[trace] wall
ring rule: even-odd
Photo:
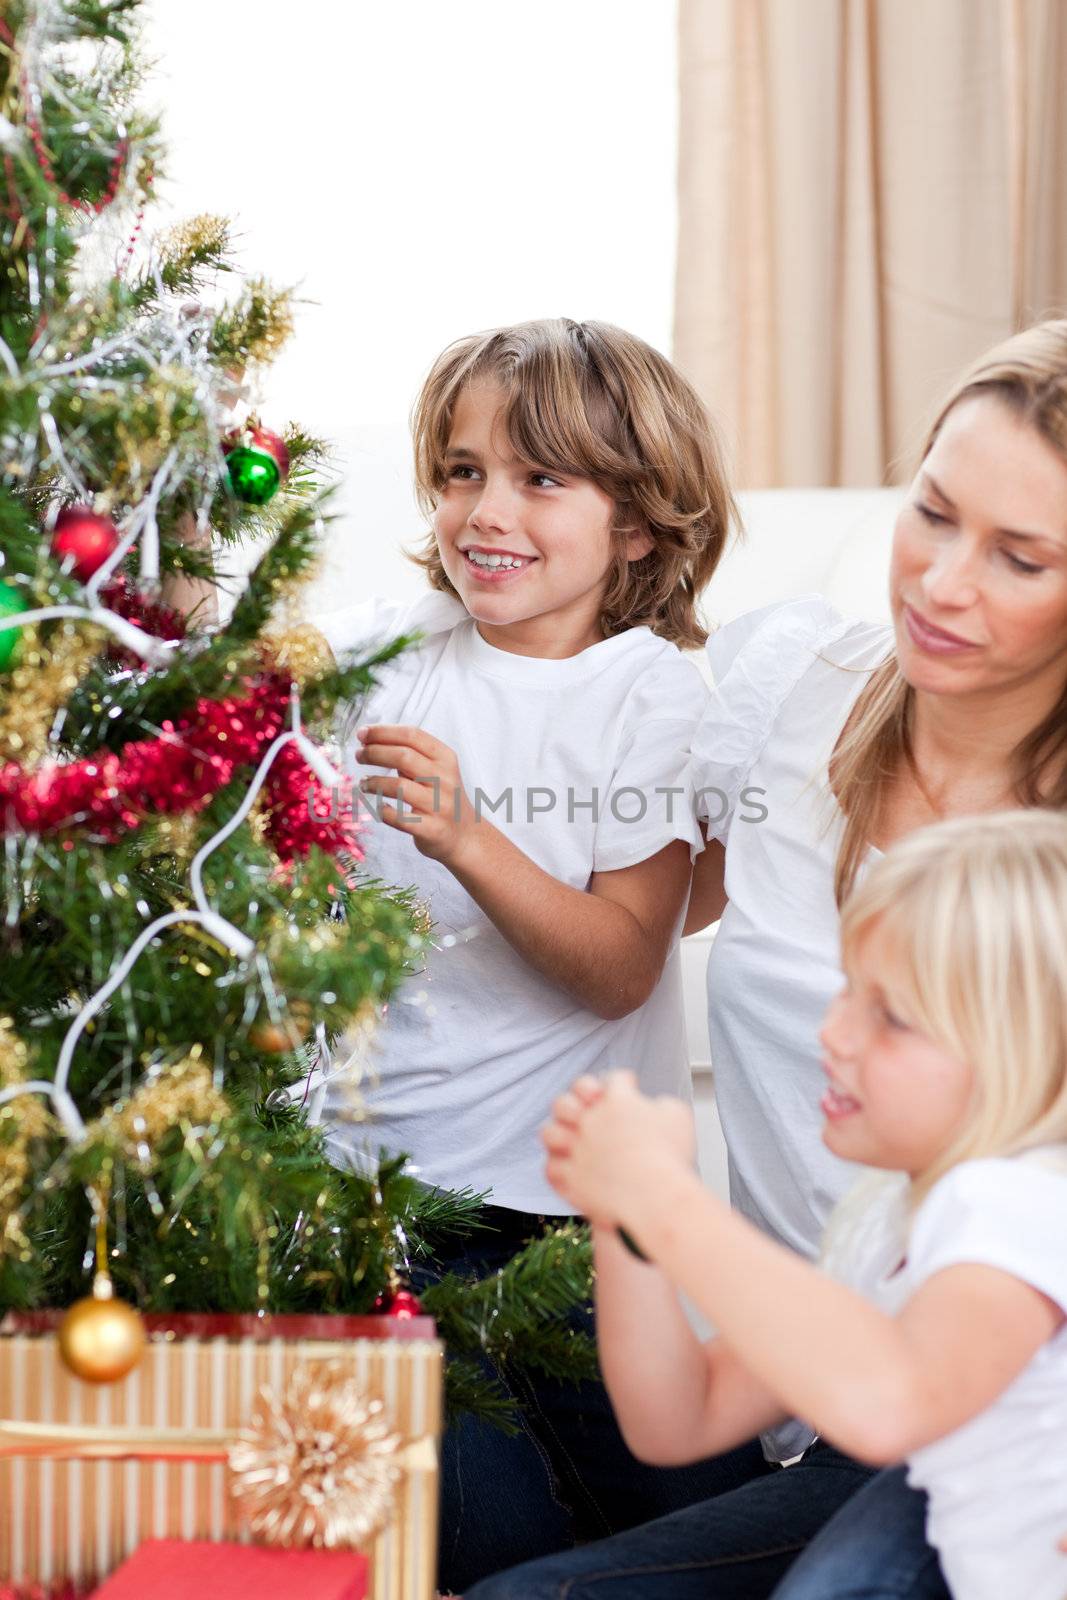
[[[675,0],[555,0],[502,4],[497,0],[410,0],[391,5],[325,0],[261,0],[253,7],[202,0],[154,0],[148,45],[159,61],[154,79],[171,148],[170,179],[160,190],[167,213],[221,212],[236,217],[244,268],[301,289],[298,337],[273,370],[263,395],[264,409],[276,422],[292,416],[338,443],[342,467],[362,449],[360,430],[402,425],[423,374],[438,351],[462,333],[532,317],[558,315],[618,321],[665,350],[669,344],[674,263],[676,113]],[[358,521],[362,501],[351,485],[345,502]]]

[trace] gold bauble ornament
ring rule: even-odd
[[[139,1312],[127,1303],[114,1297],[110,1280],[98,1275],[92,1295],[79,1300],[68,1309],[61,1321],[58,1332],[59,1351],[64,1364],[77,1377],[87,1382],[103,1384],[116,1382],[127,1375],[141,1360],[146,1341],[145,1328]]]
[[[249,1044],[255,1049],[270,1054],[279,1054],[296,1050],[307,1038],[314,1020],[311,1007],[304,1001],[289,1002],[286,1012],[278,1017],[259,1020],[250,1027],[248,1035]]]

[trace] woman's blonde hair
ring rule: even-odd
[[[615,548],[600,620],[606,637],[640,625],[683,647],[701,646],[707,637],[695,610],[697,597],[715,570],[737,518],[716,430],[698,395],[667,359],[637,337],[606,323],[543,319],[466,337],[451,344],[433,364],[412,413],[416,488],[421,509],[431,515],[448,477],[445,458],[455,406],[461,393],[473,383],[488,382],[502,390],[502,418],[509,443],[520,458],[543,469],[590,478],[616,501]],[[425,569],[432,587],[452,593],[432,532],[412,558]],[[627,532],[648,531],[653,547],[643,558],[628,562],[624,551]]]
[[[846,820],[835,868],[835,898],[841,905],[879,824],[890,782],[905,767],[915,768],[911,740],[914,697],[894,654],[876,669],[858,699],[846,734],[835,751],[832,766],[833,790]],[[995,396],[1022,422],[1033,428],[1067,462],[1067,318],[1039,323],[996,346],[967,371],[947,395],[929,431],[919,459],[925,461],[950,413],[962,402],[981,396]],[[1026,732],[1012,754],[1014,797],[1021,805],[1067,806],[1067,683],[1056,706],[1037,727]]]
[[[972,1107],[947,1151],[912,1183],[911,1201],[916,1205],[939,1177],[959,1161],[1067,1140],[1067,817],[1037,807],[942,821],[905,836],[875,863],[844,903],[841,920],[842,959],[847,971],[860,945],[870,939],[891,992],[906,1009],[909,1022],[975,1073]]]

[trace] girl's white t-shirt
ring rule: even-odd
[[[375,601],[315,620],[337,655],[418,630],[424,640],[380,672],[380,682],[364,705],[350,708],[342,721],[343,767],[356,778],[382,769],[355,765],[355,727],[371,722],[422,728],[455,751],[467,796],[513,843],[556,880],[585,891],[593,873],[629,868],[681,838],[698,854],[702,839],[680,777],[708,691],[698,670],[678,649],[642,626],[561,660],[516,655],[487,644],[459,601],[433,592],[406,606]],[[361,1090],[371,1121],[353,1122],[353,1096],[343,1077],[330,1086],[325,1107],[334,1159],[358,1162],[380,1147],[409,1154],[421,1180],[444,1187],[491,1191],[492,1203],[534,1213],[563,1214],[567,1209],[544,1177],[544,1153],[538,1137],[554,1098],[581,1074],[630,1067],[648,1092],[690,1096],[677,937],[655,990],[644,1005],[621,1020],[603,1020],[541,975],[517,954],[447,868],[419,853],[412,839],[363,812],[364,871],[385,884],[413,887],[434,920],[433,947],[422,972],[407,979],[391,1000],[369,1051]]]
[[[1067,1557],[1056,1546],[1067,1530],[1067,1329],[1065,1323],[991,1405],[958,1429],[909,1455],[909,1483],[928,1492],[927,1537],[939,1554],[943,1574],[955,1600],[1062,1600],[1067,1593]],[[893,1316],[937,1271],[968,1262],[994,1267],[1038,1289],[1067,1314],[1067,1265],[1063,1221],[1067,1211],[1067,1146],[1048,1146],[1021,1155],[966,1161],[951,1169],[929,1190],[908,1227],[908,1180],[901,1174],[869,1176],[841,1206],[828,1227],[823,1266]]]

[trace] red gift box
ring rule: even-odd
[[[367,1561],[356,1553],[307,1550],[278,1550],[224,1543],[153,1540],[142,1544],[93,1595],[92,1600],[233,1600],[246,1595],[270,1596],[270,1600],[366,1600]]]

